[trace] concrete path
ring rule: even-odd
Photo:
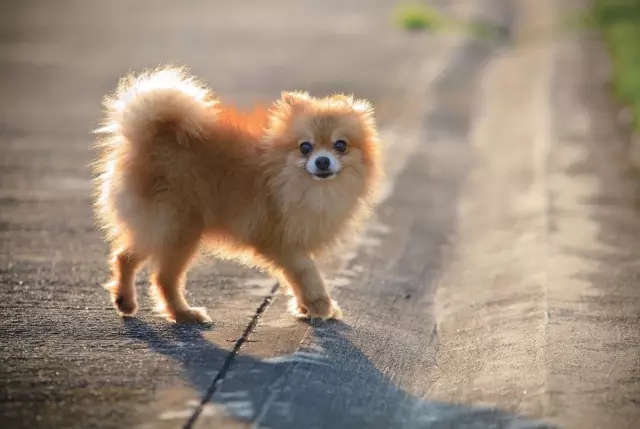
[[[433,3],[459,18],[483,20],[509,28],[509,39],[502,45],[451,34],[405,34],[391,25],[394,1],[239,2],[47,1],[14,2],[1,17],[0,133],[0,428],[485,428],[492,427],[633,428],[640,424],[640,265],[634,257],[640,248],[640,218],[634,206],[635,183],[624,174],[625,138],[616,125],[615,112],[607,93],[608,63],[596,36],[580,32],[552,39],[531,37],[550,28],[559,17],[585,9],[584,1],[525,0],[517,2],[490,0],[437,1]],[[91,219],[90,194],[91,131],[100,117],[100,99],[124,73],[170,61],[185,63],[224,97],[245,106],[277,96],[281,89],[307,89],[316,94],[346,90],[374,101],[385,141],[387,180],[383,202],[359,243],[322,263],[346,317],[344,323],[302,323],[286,314],[286,297],[269,278],[234,264],[210,261],[196,268],[188,281],[191,302],[209,308],[215,326],[208,330],[171,325],[152,315],[145,294],[138,319],[119,320],[100,284],[107,278],[105,246]]]

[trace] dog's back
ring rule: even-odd
[[[246,204],[259,198],[256,183],[258,141],[267,116],[263,108],[247,114],[223,106],[204,85],[189,77],[181,69],[165,68],[136,77],[122,78],[115,94],[105,99],[106,115],[104,126],[96,131],[103,136],[100,140],[101,154],[95,167],[99,195],[96,199],[96,213],[110,240],[152,249],[163,244],[167,230],[188,225],[193,229],[203,230],[206,226],[228,228],[230,223],[241,221],[236,215],[247,212]]]

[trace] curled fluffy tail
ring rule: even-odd
[[[217,111],[216,106],[217,100],[208,88],[186,73],[184,68],[166,67],[137,75],[130,75],[121,79],[115,93],[105,98],[106,119],[103,127],[94,132],[101,134],[121,135],[133,144],[140,144],[154,139],[160,131],[164,134],[174,133],[177,143],[186,144],[190,137],[201,137],[206,125],[215,119]]]

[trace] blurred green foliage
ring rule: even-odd
[[[397,24],[403,28],[409,30],[419,30],[436,29],[445,27],[449,24],[448,19],[434,8],[425,4],[417,3],[405,3],[398,6],[395,11],[395,19]]]
[[[396,24],[405,29],[411,31],[422,30],[463,33],[476,38],[492,41],[500,41],[508,37],[506,29],[488,22],[472,21],[467,22],[455,19],[444,14],[437,9],[426,4],[415,2],[406,2],[399,5],[395,10],[394,16]]]
[[[606,43],[610,50],[613,63],[614,81],[614,90],[617,97],[632,108],[634,113],[634,124],[637,130],[640,130],[640,0],[595,0],[595,4],[592,17],[594,23],[601,29]]]

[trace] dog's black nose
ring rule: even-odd
[[[327,170],[330,166],[331,162],[329,158],[324,156],[322,157],[318,157],[315,162],[316,167],[320,170]]]

